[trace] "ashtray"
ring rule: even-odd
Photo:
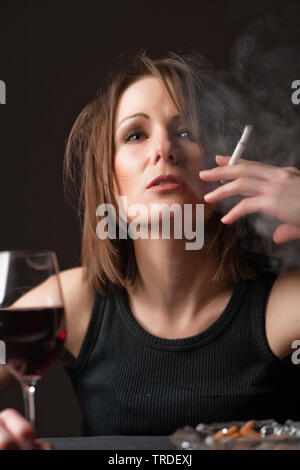
[[[209,424],[199,423],[195,428],[190,426],[185,426],[176,430],[170,437],[171,442],[180,450],[300,450],[300,421],[287,420],[283,425],[274,420],[270,419],[266,420],[257,420],[253,419],[248,421],[235,421]]]

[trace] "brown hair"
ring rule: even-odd
[[[117,212],[117,202],[115,198],[113,180],[114,134],[115,113],[120,96],[127,87],[144,76],[158,76],[163,82],[172,100],[185,115],[200,145],[204,148],[208,167],[216,166],[215,159],[216,154],[230,155],[241,133],[242,127],[229,113],[222,97],[222,89],[201,56],[170,53],[162,59],[152,60],[143,52],[133,58],[128,66],[109,78],[110,83],[97,94],[97,98],[85,107],[78,116],[72,128],[66,145],[65,160],[65,183],[79,184],[79,214],[83,216],[82,237],[82,264],[85,268],[86,278],[102,295],[106,295],[109,282],[124,287],[134,282],[137,272],[132,239],[110,239],[100,240],[96,233],[97,219],[96,210],[99,205],[104,203],[113,204]],[[216,210],[206,226],[206,233],[211,234],[205,241],[205,250],[215,250],[218,261],[218,268],[213,278],[214,282],[225,279],[235,284],[240,279],[256,278],[256,261],[241,245],[241,236],[247,233],[244,217],[231,224],[225,225],[220,222],[220,214],[216,206]],[[173,86],[174,94],[169,86],[169,80]]]

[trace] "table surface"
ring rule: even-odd
[[[57,450],[176,450],[175,445],[170,441],[169,436],[131,436],[123,435],[121,436],[101,436],[79,437],[48,438],[42,438],[39,440],[51,442]]]

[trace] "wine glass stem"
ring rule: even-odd
[[[36,384],[36,380],[31,380],[29,381],[22,381],[21,383],[23,394],[24,402],[25,416],[27,420],[31,423],[34,428],[35,426],[35,396]]]

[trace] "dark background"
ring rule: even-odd
[[[83,106],[93,99],[108,73],[124,64],[128,58],[144,48],[154,59],[170,51],[179,53],[200,50],[206,54],[217,69],[228,68],[229,54],[235,40],[251,22],[271,11],[280,13],[293,0],[279,1],[269,0],[137,1],[120,2],[84,1],[78,7],[74,1],[39,1],[0,2],[0,79],[6,82],[8,104],[0,106],[0,169],[0,214],[1,220],[0,249],[46,248],[56,251],[61,270],[80,265],[80,228],[76,213],[67,201],[63,188],[62,169],[65,144],[70,128]],[[37,427],[41,436],[79,435],[79,409],[68,378],[60,364],[55,364],[47,373],[39,385],[37,393]],[[11,407],[24,411],[19,385],[15,384],[0,392],[0,408]]]

